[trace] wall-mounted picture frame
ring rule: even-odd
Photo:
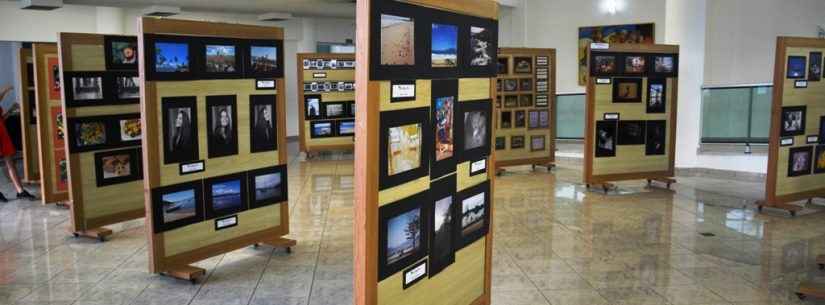
[[[250,171],[247,174],[249,190],[249,208],[253,209],[280,203],[284,202],[288,200],[288,178],[286,165],[279,165]]]
[[[618,145],[641,145],[645,144],[645,137],[646,125],[645,121],[628,120],[626,121],[619,121],[618,126]]]
[[[506,92],[514,92],[518,91],[518,79],[503,79],[503,91]]]
[[[789,79],[806,79],[807,62],[807,58],[804,56],[789,56],[787,62],[787,70],[786,77]]]
[[[433,151],[430,155],[430,176],[435,179],[455,170],[456,156],[456,136],[455,132],[456,128],[456,111],[458,100],[458,79],[451,79],[449,80],[433,80],[431,85],[432,89],[431,111],[432,125],[430,128],[434,131],[434,140]]]
[[[511,136],[510,139],[510,149],[523,149],[525,146],[525,138],[522,134],[517,136]]]
[[[97,187],[101,187],[135,181],[143,179],[142,168],[142,159],[141,148],[133,148],[100,152],[94,154],[95,165],[96,183]]]
[[[595,138],[594,144],[595,148],[595,158],[610,157],[615,157],[616,155],[617,137],[618,121],[596,121]]]
[[[514,108],[518,107],[519,103],[519,99],[518,95],[505,95],[504,98],[504,107],[507,108]]]
[[[400,185],[409,181],[429,175],[430,163],[430,153],[433,148],[433,131],[430,121],[430,107],[417,108],[382,112],[380,118],[379,145],[379,189],[385,189]],[[454,135],[462,135],[456,130]]]
[[[657,120],[653,121],[646,121],[646,139],[645,143],[646,147],[646,155],[665,155],[667,150],[667,121],[663,120]]]
[[[185,96],[181,97],[163,97],[161,103],[162,107],[163,125],[163,159],[164,164],[169,164],[186,162],[199,160],[198,137],[198,124],[197,97],[193,96]]]
[[[337,131],[336,132],[337,136],[354,136],[355,134],[355,121],[351,119],[349,120],[343,120],[337,121],[336,127]]]
[[[642,78],[614,78],[613,82],[612,103],[638,103],[642,102]]]
[[[490,208],[490,185],[488,180],[477,185],[461,191],[458,196],[458,201],[459,213],[457,213],[458,223],[456,234],[458,241],[456,251],[460,250],[478,240],[482,238],[488,233],[490,216],[489,212]]]
[[[329,120],[325,120],[321,121],[310,121],[310,138],[323,138],[334,137],[336,136],[335,131],[335,121]]]
[[[614,54],[604,54],[598,53],[593,55],[591,65],[591,76],[595,77],[598,76],[605,76],[614,75],[619,73],[618,60],[618,56]]]
[[[519,96],[519,107],[532,107],[534,103],[533,98],[533,94],[522,94],[520,95]]]
[[[516,56],[518,57],[513,57],[513,74],[531,74],[533,71],[533,58],[528,56],[529,57],[523,57],[525,56],[520,57]]]
[[[199,79],[224,79],[239,78],[243,77],[244,53],[241,40],[218,38],[192,38],[196,43],[198,60],[195,64],[195,70]]]
[[[540,94],[538,95],[536,95],[535,106],[536,107],[549,107],[549,99],[548,95]]]
[[[639,54],[633,54],[631,55],[625,55],[623,59],[623,73],[630,75],[639,75],[647,73],[648,61],[647,56]]]
[[[679,61],[679,56],[676,54],[652,54],[648,56],[649,68],[648,66],[647,75],[654,78],[663,78],[674,77],[678,75]]]
[[[379,207],[378,218],[378,277],[379,281],[383,280],[411,265],[427,255],[429,230],[428,211],[427,212],[429,198],[427,192],[422,192],[394,202]]]
[[[68,127],[69,151],[72,153],[77,153],[108,148],[112,143],[113,133],[117,131],[110,126],[110,120],[106,117],[83,117],[79,118],[70,118],[67,123]]]
[[[203,184],[201,180],[193,181],[156,188],[151,191],[152,198],[153,228],[156,234],[193,224],[204,220],[203,193]]]
[[[144,34],[144,40],[147,63],[146,64],[146,81],[184,80],[193,79],[195,75],[194,68],[197,56],[196,48],[192,42],[192,38],[183,36],[156,35],[152,34]]]
[[[813,146],[805,146],[801,147],[794,147],[790,148],[788,158],[788,177],[796,177],[810,175],[812,171],[813,159]]]
[[[416,80],[393,80],[390,84],[391,102],[401,102],[412,101],[416,100]]]
[[[535,135],[531,136],[530,146],[530,150],[531,152],[544,151],[546,148],[546,135]]]
[[[497,61],[497,74],[500,75],[506,75],[510,73],[509,68],[509,57],[499,57]]]
[[[524,128],[526,125],[526,115],[525,110],[517,110],[515,111],[514,112],[514,128]]]
[[[237,99],[237,95],[220,95],[216,96],[207,96],[206,101],[208,158],[215,158],[229,156],[238,154],[238,131],[237,120],[238,114]]]
[[[808,73],[808,79],[806,80],[813,82],[817,82],[821,80],[823,71],[823,52],[809,52]]]
[[[349,116],[347,109],[347,102],[322,102],[323,111],[325,115],[325,118],[331,119],[344,118]]]
[[[781,108],[781,123],[780,136],[782,137],[797,136],[805,134],[807,106],[787,106]]]
[[[461,158],[456,162],[460,162],[480,159],[489,155],[491,145],[490,141],[492,133],[492,103],[489,99],[479,101],[463,101],[458,103],[458,112],[456,128],[456,143]]]
[[[814,174],[821,174],[825,173],[825,145],[817,145],[815,149],[815,155],[813,169]]]
[[[277,126],[277,107],[276,103],[277,99],[277,95],[250,95],[249,109],[250,119],[249,124],[250,132],[250,151],[253,153],[269,151],[273,151],[278,149]]]
[[[648,78],[647,98],[646,107],[646,113],[666,113],[667,94],[666,81],[665,79],[660,79]]]
[[[138,71],[138,59],[139,58],[137,37],[131,36],[124,36],[104,35],[104,49],[106,64],[106,70],[129,70]]]
[[[284,49],[282,40],[248,40],[244,46],[244,73],[246,78],[270,78],[275,79],[283,77],[284,59]]]
[[[231,174],[205,179],[203,183],[204,193],[205,219],[211,219],[231,215],[244,211],[248,209],[248,196],[247,177],[246,172]]]
[[[430,234],[429,239],[430,277],[434,277],[455,261],[454,251],[456,242],[455,237],[455,230],[457,230],[457,216],[458,200],[456,194],[456,177],[454,173],[453,175],[431,182],[429,193],[429,230]]]

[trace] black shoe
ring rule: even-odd
[[[0,195],[0,202],[8,202],[8,200],[1,192]]]
[[[29,193],[25,190],[21,191],[23,192],[17,193],[17,199],[21,199],[36,200],[37,198]]]

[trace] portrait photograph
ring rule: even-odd
[[[593,68],[596,75],[605,74],[612,74],[617,72],[616,67],[616,56],[610,55],[595,55],[593,62],[594,68]]]
[[[807,60],[805,56],[789,56],[787,64],[787,78],[792,79],[803,79],[806,77],[807,63],[806,65]]]
[[[95,162],[96,184],[100,187],[134,181],[142,179],[142,159],[140,147],[120,150],[100,152],[94,154]]]
[[[514,127],[517,128],[524,128],[526,124],[525,110],[516,110],[518,111],[514,111]]]
[[[507,129],[512,128],[512,112],[510,111],[501,111],[500,114],[500,128],[503,129]]]
[[[661,120],[659,121],[646,121],[646,155],[666,155],[667,121]]]
[[[525,140],[524,136],[511,136],[511,140],[510,147],[512,149],[522,149],[526,146],[524,142]]]
[[[618,145],[640,145],[645,144],[645,133],[646,125],[645,121],[619,121],[618,126]]]
[[[254,46],[250,46],[250,67],[253,73],[271,73],[278,70],[278,57],[277,59],[278,48],[274,46]]]
[[[464,247],[481,238],[487,234],[489,217],[489,181],[465,190],[461,192],[460,199],[460,211],[459,216],[460,229],[459,234],[461,242],[459,249]]]
[[[597,121],[595,131],[595,157],[616,157],[616,145],[617,125],[617,121]]]
[[[234,73],[238,71],[236,59],[236,46],[232,45],[213,45],[207,44],[205,47],[205,72],[210,73]]]
[[[488,132],[489,126],[487,126],[488,118],[488,112],[482,111],[470,111],[464,113],[464,145],[463,149],[466,151],[486,146],[489,138]]]
[[[636,103],[641,102],[642,90],[642,79],[638,78],[614,78],[613,83],[613,103]]]
[[[798,147],[790,148],[788,164],[788,177],[795,177],[807,175],[811,174],[812,168],[813,146],[806,146],[802,147]]]
[[[497,74],[500,75],[505,75],[509,74],[509,58],[505,57],[499,57],[497,63]]]
[[[514,74],[528,74],[532,73],[533,57],[513,57],[514,65]]]
[[[104,51],[106,55],[107,61],[106,66],[108,70],[137,70],[138,58],[138,45],[136,37],[116,36],[108,36],[104,36],[104,41],[106,48]]]
[[[203,221],[204,212],[203,203],[203,187],[202,180],[199,180],[151,189],[152,203],[152,213],[154,229],[154,233],[159,233],[188,225],[196,222]]]
[[[251,153],[267,151],[272,151],[277,149],[276,106],[276,95],[250,95],[250,109]]]
[[[440,161],[452,157],[454,153],[453,123],[454,117],[454,110],[455,96],[449,96],[447,97],[437,97],[434,102],[435,119],[435,161]]]
[[[426,191],[383,206],[379,207],[379,279],[383,279],[401,270],[427,254],[429,229],[425,207],[428,197]]]
[[[214,158],[232,155],[236,155],[238,151],[236,95],[225,95],[223,96],[206,96],[206,103],[207,117],[208,153],[209,158]]]
[[[531,136],[531,151],[544,151],[546,148],[546,136],[544,135],[533,135],[535,136]]]
[[[801,135],[805,134],[806,118],[806,106],[788,106],[786,107],[782,107],[781,120],[781,136],[784,137]]]
[[[457,56],[458,46],[457,42],[458,36],[458,27],[454,25],[434,23],[432,25],[431,38],[431,64],[433,68],[452,68],[457,67]]]
[[[205,206],[206,218],[209,219],[234,214],[248,209],[247,196],[247,178],[245,173],[234,174],[211,178],[204,180]]]
[[[280,203],[288,200],[287,183],[287,169],[285,164],[251,171],[248,174],[248,181],[252,196],[249,201],[250,208],[256,208]]]
[[[815,149],[815,156],[814,160],[813,172],[816,174],[820,174],[825,173],[825,145],[818,145]]]
[[[310,123],[310,128],[311,138],[318,138],[331,137],[335,136],[334,129],[334,121],[314,121]]]
[[[647,106],[646,113],[666,113],[666,80],[662,79],[648,79],[648,85]]]
[[[822,72],[823,66],[823,52],[809,52],[808,75],[808,81],[812,81],[816,82],[821,80],[822,75],[823,71]]]
[[[410,66],[415,65],[415,30],[414,21],[410,18],[385,14],[381,14],[380,47],[380,64],[390,66]]]
[[[626,56],[625,59],[624,73],[639,74],[644,73],[646,70],[647,64],[645,56],[638,56],[635,55],[631,56]]]
[[[116,95],[119,100],[139,100],[140,96],[140,78],[136,76],[119,76],[115,78],[116,82]]]
[[[388,141],[389,146],[387,150],[388,156],[388,176],[395,175],[421,167],[422,134],[423,130],[421,124],[408,124],[389,128]]]
[[[305,109],[305,118],[309,120],[310,119],[314,119],[323,118],[323,114],[321,112],[321,95],[308,95],[304,97]]]
[[[162,99],[163,116],[164,154],[164,164],[168,164],[192,161],[198,160],[198,139],[196,97],[166,97]]]
[[[431,195],[430,197],[431,207],[429,208],[430,216],[430,233],[429,242],[430,272],[429,277],[433,277],[445,268],[454,262],[454,245],[453,241],[455,234],[454,212],[456,211],[457,201],[455,197],[455,174],[431,183],[430,188]]]
[[[120,140],[121,142],[138,141],[142,139],[142,134],[141,121],[140,117],[135,119],[119,119]]]
[[[163,73],[190,72],[189,44],[181,42],[155,42],[155,72]]]
[[[77,101],[86,101],[103,100],[104,96],[103,89],[103,76],[76,76],[71,78],[72,82],[72,100]]]
[[[470,66],[477,67],[482,67],[491,65],[493,60],[493,56],[495,53],[495,45],[493,42],[493,37],[498,34],[492,33],[489,29],[482,27],[470,26],[470,49],[471,51]]]

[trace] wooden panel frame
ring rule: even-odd
[[[370,76],[370,40],[371,13],[373,1],[357,1],[356,6],[356,44],[361,46],[356,53],[356,60],[359,64],[356,71],[356,102],[357,106],[356,121],[354,178],[356,187],[354,191],[355,207],[354,230],[354,274],[353,303],[357,305],[402,304],[437,304],[403,294],[414,290],[423,295],[438,295],[431,292],[413,287],[401,293],[402,300],[379,300],[378,263],[378,206],[382,205],[429,188],[430,176],[408,182],[395,188],[379,191],[379,165],[374,161],[379,159],[379,121],[381,111],[397,109],[398,105],[394,107],[385,107],[384,98],[387,94],[388,81],[371,81]],[[403,2],[456,13],[498,20],[498,2],[487,0],[404,0]],[[491,200],[489,232],[486,237],[455,253],[457,261],[469,251],[477,250],[483,252],[483,277],[481,295],[470,301],[468,305],[485,305],[491,302],[491,283],[494,204]],[[430,106],[429,80],[416,80],[416,101],[405,103],[407,107],[414,107],[425,104]],[[471,178],[465,177],[469,172],[464,173],[460,168],[469,168],[468,161],[457,165],[457,185],[472,184],[478,177]],[[495,178],[494,171],[489,169],[481,177],[490,182],[490,198],[494,198],[494,188]],[[495,79],[491,78],[485,89],[489,92],[481,94],[492,99],[495,94]],[[462,92],[459,84],[458,100],[479,95],[474,92]],[[398,285],[390,293],[396,293],[402,284],[397,282],[389,282],[393,276],[381,282],[393,286]],[[491,149],[487,165],[495,164],[495,151]],[[426,88],[427,93],[423,98],[420,93]],[[491,146],[494,138],[491,132],[490,136]],[[440,302],[449,302],[442,298]]]
[[[320,59],[329,60],[333,59],[342,60],[355,60],[355,53],[298,53],[297,56],[297,100],[299,112],[298,124],[299,128],[299,146],[300,152],[311,153],[334,150],[350,150],[354,149],[354,136],[348,136],[334,137],[322,139],[311,139],[308,130],[310,121],[306,120],[304,99],[305,93],[303,86],[306,81],[355,81],[355,69],[337,70],[304,70],[302,63],[304,59]],[[352,96],[351,100],[355,101],[355,94],[353,90],[350,92],[335,92],[325,93],[323,92],[311,93],[323,96],[327,95],[331,97],[334,96],[334,101],[342,101],[341,97]],[[306,75],[314,71],[323,72],[328,74],[332,71],[337,77],[338,75],[345,76],[351,74],[351,78],[346,77],[342,79],[339,77],[319,79],[314,78],[308,79]],[[350,120],[351,118],[343,119],[321,119],[338,121],[345,120]]]
[[[794,79],[786,79],[787,59],[790,48],[818,49],[825,54],[825,43],[823,39],[779,36],[776,42],[776,53],[774,70],[773,95],[767,175],[764,200],[757,203],[761,206],[766,206],[783,209],[793,212],[803,209],[801,206],[789,204],[793,202],[818,197],[825,197],[825,179],[814,174],[802,177],[795,177],[791,179],[815,181],[819,180],[821,187],[809,187],[797,190],[789,190],[783,191],[780,187],[780,181],[787,179],[787,159],[782,159],[783,151],[789,148],[780,146],[781,136],[781,120],[782,107],[790,101],[794,106],[803,104],[808,105],[807,118],[807,126],[818,125],[820,116],[825,116],[825,112],[816,113],[812,111],[814,103],[822,104],[821,100],[813,101],[792,101],[804,93],[813,94],[822,93],[825,87],[822,81],[816,82],[808,82],[808,87],[803,89],[794,88]],[[804,135],[794,137],[794,146],[806,145],[806,136],[814,133],[809,132]],[[806,64],[806,76],[809,71]],[[810,121],[811,117],[817,120]],[[817,107],[824,108],[819,105]]]
[[[224,235],[199,236],[196,240],[181,241],[181,236],[187,234],[180,229],[158,233],[153,233],[153,217],[146,217],[146,231],[149,242],[149,271],[153,273],[163,273],[180,278],[188,279],[204,273],[202,269],[188,266],[188,264],[258,243],[289,247],[296,243],[281,237],[289,233],[288,201],[284,201],[277,205],[261,208],[279,215],[277,223],[262,229],[249,229],[243,220],[229,231],[234,232]],[[139,54],[143,54],[146,47],[143,38],[145,34],[162,34],[192,36],[205,36],[244,39],[284,40],[283,29],[272,27],[143,17],[138,19],[138,36]],[[155,128],[161,119],[156,115],[142,115],[142,125],[144,129],[143,146],[144,188],[145,210],[147,215],[152,215],[152,189],[164,185],[175,184],[162,177],[162,161],[158,149],[160,128]],[[191,81],[146,81],[145,76],[145,62],[141,56],[140,72],[141,78],[141,114],[155,114],[159,108],[158,93],[165,83],[173,84],[205,82],[210,83],[248,81],[248,85],[254,87],[254,79]],[[285,85],[284,78],[276,79],[276,90],[259,91],[259,94],[276,94],[277,126],[277,163],[272,165],[287,164]],[[166,254],[166,242],[186,242],[190,247],[176,250],[173,254]],[[266,213],[254,216],[257,209],[238,213],[240,220],[246,217],[268,217]],[[211,226],[214,220],[206,220],[194,225],[207,223]],[[206,178],[202,173],[194,175]],[[205,148],[206,141],[200,145]]]
[[[546,135],[547,139],[545,143],[547,155],[542,157],[540,152],[532,152],[527,145],[523,150],[523,155],[506,158],[497,153],[497,159],[495,165],[496,169],[509,166],[530,165],[551,166],[555,163],[556,137],[557,133],[556,126],[557,119],[556,98],[556,49],[544,48],[499,48],[498,57],[531,57],[544,56],[548,57],[548,90],[546,94],[548,98],[548,108],[538,108],[534,106],[527,108],[520,107],[516,108],[509,108],[510,111],[519,110],[549,110],[549,128],[529,130],[525,125],[523,134],[527,138],[534,135]],[[499,127],[500,112],[504,110],[503,104],[500,108],[494,106],[494,131],[495,137],[512,135],[519,132],[509,132],[516,127],[504,130]],[[534,59],[532,76],[533,86],[531,93],[536,103],[536,63]],[[505,76],[499,75],[498,79],[509,78],[527,78],[522,74],[514,74],[508,69],[509,73]],[[495,96],[497,103],[504,103],[498,99],[503,92],[499,92]],[[511,153],[509,147],[503,151]]]
[[[596,84],[596,77],[589,75],[586,90],[586,105],[584,161],[583,179],[585,184],[590,185],[600,184],[605,185],[613,181],[636,180],[642,179],[667,181],[668,185],[673,181],[669,179],[675,175],[675,156],[678,101],[678,77],[668,77],[667,89],[670,93],[666,96],[669,109],[669,115],[667,115],[668,127],[668,144],[666,155],[668,159],[667,170],[641,171],[633,171],[598,175],[594,173],[594,156],[595,152],[594,145],[595,122],[601,118],[595,118],[597,93]],[[658,44],[650,45],[628,44],[612,44],[606,49],[601,51],[619,53],[679,54],[679,45],[664,45]],[[646,82],[649,76],[635,76],[643,79],[642,97],[646,96]],[[644,97],[642,103],[638,103],[639,107],[646,107]],[[591,50],[588,46],[588,58],[592,58]],[[590,62],[587,67],[590,69]]]
[[[59,56],[57,43],[32,43],[33,48],[35,77],[36,98],[38,122],[37,127],[37,134],[41,179],[41,200],[43,204],[68,202],[70,190],[62,191],[57,190],[58,178],[56,159],[56,154],[62,155],[66,153],[65,147],[56,147],[52,140],[52,132],[56,122],[52,121],[50,110],[55,106],[63,113],[62,99],[50,99],[49,94],[49,78],[48,71],[50,59],[56,61],[59,67]]]
[[[29,75],[28,66],[30,64],[34,66],[33,50],[30,48],[20,48],[18,56],[19,59],[20,83],[22,87],[20,94],[21,98],[20,105],[23,165],[23,180],[27,183],[39,183],[40,178],[39,163],[39,156],[37,146],[37,126],[36,122],[32,122],[31,117],[33,111],[29,102],[29,98],[36,98],[36,87],[34,83],[28,87],[28,78],[31,76],[34,82],[35,75]],[[32,69],[32,74],[36,74],[34,69]]]

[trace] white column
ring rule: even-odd
[[[125,28],[125,16],[124,9],[112,7],[95,7],[96,13],[96,32],[100,34],[124,34]],[[136,22],[136,20],[131,20],[132,22]]]

